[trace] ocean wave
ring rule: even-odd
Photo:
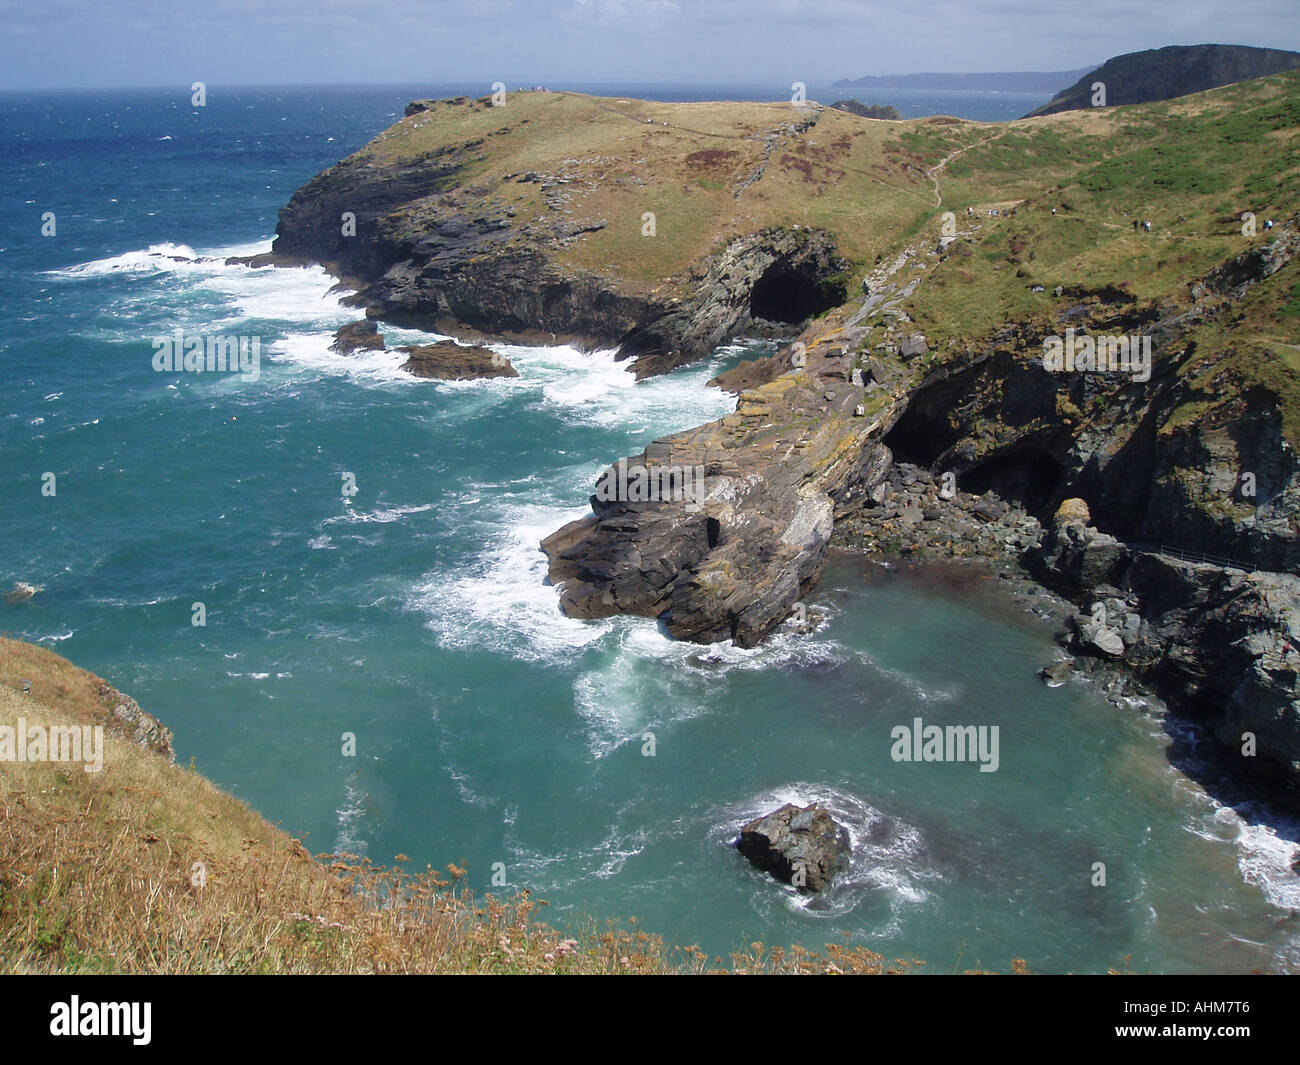
[[[368,797],[357,784],[354,775],[345,782],[343,803],[335,811],[336,829],[334,853],[354,855],[358,857],[365,857],[368,849],[367,841],[363,838],[364,824],[367,813]]]
[[[489,538],[477,556],[449,570],[432,573],[416,584],[407,595],[408,607],[426,617],[426,623],[443,646],[458,649],[494,647],[525,661],[555,662],[567,660],[601,638],[613,623],[609,621],[586,622],[565,617],[559,610],[555,589],[547,584],[547,561],[539,546],[541,539],[582,513],[550,506],[525,504],[513,507],[505,531]]]
[[[120,273],[136,274],[178,270],[192,264],[199,257],[190,245],[165,242],[151,245],[145,249],[138,249],[60,269],[46,271],[51,276],[67,278],[84,278]]]
[[[411,514],[422,513],[434,509],[434,504],[399,506],[366,512],[350,512],[325,519],[321,524],[328,525],[337,523],[354,524],[368,524],[373,523],[386,524],[396,522]]]
[[[673,639],[653,619],[621,617],[602,638],[603,660],[599,666],[585,670],[573,680],[574,706],[585,725],[590,753],[599,760],[625,746],[642,742],[642,735],[706,714],[726,701],[717,698],[730,672],[794,668],[815,669],[840,665],[850,656],[839,644],[784,626],[755,648],[739,647],[729,640],[705,645]]]

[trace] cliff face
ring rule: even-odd
[[[1267,289],[1280,289],[1300,250],[1300,237],[1292,220],[1268,244],[1237,255],[1187,287],[1160,300],[1111,303],[1096,296],[1074,303],[1065,298],[1052,321],[1009,324],[974,352],[937,365],[911,392],[907,408],[887,441],[906,461],[954,472],[963,483],[1017,499],[1046,521],[1064,498],[1085,498],[1098,527],[1128,540],[1225,557],[1262,570],[1300,570],[1300,544],[1293,516],[1300,513],[1300,464],[1283,434],[1284,397],[1262,385],[1238,390],[1224,378],[1206,388],[1200,383],[1212,366],[1189,372],[1214,326],[1237,319]],[[1147,336],[1154,352],[1150,380],[1136,381],[1119,374],[1050,374],[1043,366],[1044,338],[1069,329],[1082,336]]]
[[[675,135],[582,97],[543,99],[539,95],[493,107],[485,101],[458,100],[413,102],[403,123],[302,187],[281,212],[273,252],[262,261],[283,264],[320,262],[359,292],[350,300],[374,318],[471,337],[574,340],[585,346],[619,347],[619,357],[636,359],[635,372],[643,377],[697,359],[744,330],[769,328],[769,318],[787,328],[842,302],[845,261],[837,252],[835,236],[818,227],[763,223],[762,211],[743,220],[702,217],[688,197],[714,204],[723,181],[736,185],[728,211],[748,196],[759,196],[767,159],[783,138],[799,136],[817,123],[820,108],[771,108],[771,128],[725,136],[740,147],[711,149],[717,138],[682,129],[686,160],[688,185],[658,188],[680,180],[678,152],[671,153],[672,174],[659,172],[647,163],[659,135]],[[533,144],[528,125],[547,118],[548,105],[595,125],[587,152],[619,151],[623,162],[599,154],[552,158],[490,142],[517,132],[523,144]],[[668,244],[672,271],[643,281],[636,277],[638,256]],[[584,251],[604,239],[612,264],[598,268]],[[424,126],[437,123],[447,132],[423,145]],[[477,136],[480,126],[500,123],[488,136]],[[661,206],[666,191],[676,203],[667,211]],[[511,169],[526,158],[536,169]]]
[[[1167,100],[1255,78],[1273,75],[1300,67],[1300,53],[1280,50],[1244,46],[1207,44],[1194,46],[1173,46],[1127,54],[1113,58],[1081,78],[1030,115],[1043,115],[1092,107],[1093,83],[1102,82],[1106,90],[1105,106],[1110,106]]]
[[[1203,719],[1231,758],[1300,803],[1300,541],[1300,466],[1283,430],[1288,397],[1261,385],[1239,390],[1228,371],[1232,348],[1193,367],[1220,325],[1244,328],[1253,309],[1292,278],[1300,240],[1293,218],[1270,243],[1235,256],[1183,290],[1159,301],[1110,304],[1097,298],[1063,307],[1051,325],[1017,323],[989,338],[982,350],[938,365],[914,388],[884,442],[897,456],[935,473],[951,473],[964,491],[992,493],[1024,507],[1049,529],[1041,544],[1023,552],[1024,562],[1040,581],[1071,598],[1111,636],[1110,654],[1185,714]],[[1056,375],[1043,368],[1044,334],[1064,331],[1068,324],[1082,336],[1145,334],[1159,353],[1149,381],[1137,382],[1115,375]],[[1053,515],[1066,499],[1085,499],[1090,513],[1084,522]],[[847,524],[878,525],[870,499]],[[1255,738],[1250,756],[1241,753],[1248,736]]]

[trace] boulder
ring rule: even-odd
[[[835,821],[824,807],[814,803],[806,807],[787,804],[775,811],[748,823],[741,830],[735,845],[755,866],[806,893],[826,891],[835,876],[849,868],[850,843],[847,829]]]
[[[41,588],[18,580],[13,585],[10,591],[4,594],[4,601],[12,605],[32,598]]]
[[[906,360],[928,353],[929,349],[926,338],[920,334],[914,334],[907,337],[899,347],[899,355]]]
[[[1080,522],[1085,525],[1091,524],[1091,516],[1088,504],[1082,498],[1070,498],[1063,501],[1057,509],[1054,520],[1055,524],[1063,524],[1073,522]]]
[[[1125,650],[1125,644],[1119,633],[1091,617],[1077,622],[1075,645],[1082,651],[1113,659],[1121,658]]]

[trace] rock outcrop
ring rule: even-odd
[[[379,332],[377,324],[368,318],[347,324],[336,331],[331,350],[339,354],[347,355],[359,350],[386,350],[384,338]]]
[[[836,102],[830,106],[867,119],[898,121],[902,119],[901,113],[891,105],[865,105],[854,99],[845,99]]]
[[[807,893],[824,892],[830,887],[835,876],[849,867],[850,841],[847,829],[837,823],[825,808],[815,803],[805,807],[788,804],[745,825],[735,843],[738,850],[756,866],[779,880]]]
[[[507,357],[484,347],[457,344],[453,341],[442,341],[433,344],[402,348],[410,357],[399,368],[418,377],[457,380],[480,378],[519,377],[518,373]]]
[[[810,351],[804,364],[741,396],[735,413],[713,423],[654,442],[643,454],[605,472],[601,484],[621,484],[625,490],[592,495],[592,515],[562,528],[542,542],[565,614],[586,619],[625,612],[662,618],[673,636],[704,643],[730,639],[742,646],[752,646],[790,615],[796,603],[820,579],[836,513],[879,482],[891,462],[889,452],[878,442],[895,415],[892,404],[877,405],[871,414],[858,415],[864,392],[849,382],[848,356],[836,348],[824,355]],[[639,483],[670,486],[651,500],[631,488]]]
[[[1120,662],[1185,715],[1204,721],[1241,774],[1268,785],[1290,804],[1300,802],[1300,577],[1289,573],[1252,572],[1201,562],[1192,562],[1120,542],[1078,521],[1058,520],[1039,549],[1026,557],[1037,578],[1077,600],[1086,612],[1073,618],[1071,642],[1078,651]]]

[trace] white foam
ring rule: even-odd
[[[138,274],[180,270],[191,263],[197,256],[193,248],[187,245],[166,242],[152,245],[146,249],[129,251],[118,255],[79,264],[67,268],[48,271],[51,276],[70,278],[92,277],[118,273]]]
[[[365,815],[365,796],[353,778],[345,782],[345,793],[343,802],[336,812],[337,832],[334,847],[334,854],[350,854],[361,858],[367,854],[368,844],[361,836],[362,828]]]
[[[643,826],[625,832],[612,825],[603,839],[591,846],[571,848],[561,852],[540,852],[523,847],[514,829],[514,818],[507,816],[505,842],[511,858],[510,867],[534,890],[548,891],[570,887],[588,878],[611,879],[619,874],[629,859],[642,853],[652,841],[652,833]]]
[[[421,513],[434,509],[434,503],[426,504],[399,506],[366,512],[351,512],[325,519],[322,524],[326,525],[338,523],[355,524],[368,524],[372,523],[385,524],[396,522],[411,514]]]
[[[575,678],[573,685],[575,707],[587,726],[589,748],[594,757],[602,758],[630,743],[640,743],[644,730],[654,731],[708,712],[720,702],[712,696],[732,670],[750,671],[783,668],[807,668],[838,664],[849,656],[838,644],[785,628],[776,632],[757,647],[745,648],[728,641],[702,645],[670,638],[651,618],[621,618],[605,643],[610,656],[599,668],[586,670]]]
[[[924,837],[917,827],[886,814],[856,796],[835,787],[807,782],[793,782],[764,792],[726,810],[722,819],[709,834],[714,841],[730,847],[744,824],[788,803],[803,807],[815,803],[823,805],[848,832],[851,849],[849,868],[837,877],[828,891],[807,895],[790,886],[780,888],[787,908],[811,917],[838,917],[854,909],[865,899],[883,893],[888,900],[890,915],[887,927],[876,929],[877,933],[897,932],[905,910],[928,903],[932,897],[924,882],[938,880],[940,875],[929,863]],[[774,881],[770,889],[779,889]]]
[[[547,560],[539,546],[541,539],[582,513],[550,506],[525,504],[513,506],[504,532],[489,538],[476,558],[452,571],[431,574],[412,589],[409,604],[428,618],[427,623],[444,646],[459,648],[493,646],[530,662],[562,659],[600,639],[611,622],[585,622],[565,617],[559,610],[555,589],[546,584]]]

